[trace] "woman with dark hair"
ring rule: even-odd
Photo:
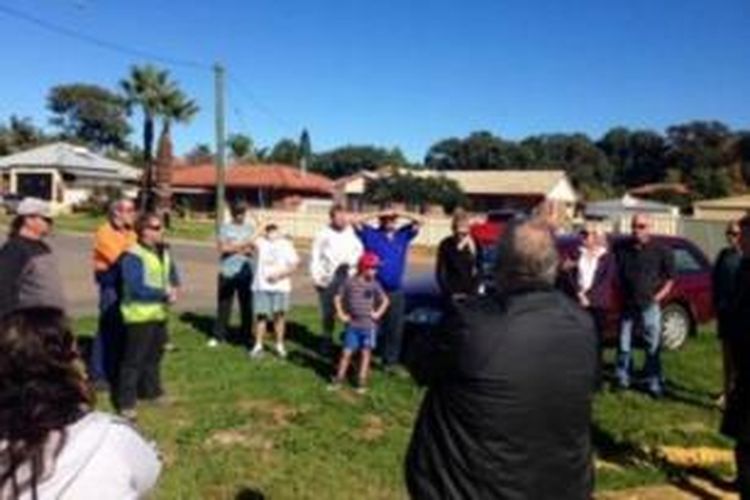
[[[109,415],[93,411],[94,396],[85,377],[85,371],[67,320],[58,308],[21,308],[8,313],[0,319],[0,499],[74,499],[141,498],[154,486],[161,467],[155,449],[124,421]]]

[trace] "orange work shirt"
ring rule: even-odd
[[[94,268],[95,272],[100,272],[107,271],[111,266],[117,262],[121,255],[133,245],[137,240],[135,232],[129,229],[117,229],[108,222],[99,227],[95,234],[93,256]]]

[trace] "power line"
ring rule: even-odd
[[[64,36],[108,50],[141,58],[149,59],[173,66],[180,66],[193,69],[210,70],[212,66],[191,60],[170,57],[135,48],[129,47],[125,45],[91,36],[63,26],[55,24],[8,6],[0,4],[0,12],[10,17],[21,20],[56,34]]]
[[[269,107],[262,102],[235,76],[231,73],[228,73],[228,80],[231,86],[235,88],[243,97],[257,109],[275,122],[283,128],[287,128],[292,129],[297,128],[292,122],[278,115]]]

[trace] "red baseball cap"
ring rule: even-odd
[[[361,269],[368,269],[377,268],[380,264],[380,260],[377,254],[370,252],[365,252],[360,258],[357,266]]]

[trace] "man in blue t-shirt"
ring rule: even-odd
[[[228,223],[223,224],[220,230],[218,249],[221,255],[218,283],[218,314],[213,333],[213,337],[208,341],[208,347],[215,347],[226,340],[228,327],[234,296],[238,297],[241,319],[241,326],[243,338],[249,335],[251,331],[253,314],[250,288],[252,281],[253,273],[251,257],[252,251],[251,241],[254,236],[255,228],[247,219],[247,205],[239,201],[230,208],[232,220]]]
[[[417,215],[392,210],[388,210],[365,216],[355,222],[355,230],[363,245],[365,251],[375,253],[380,261],[377,278],[389,298],[389,308],[381,320],[379,335],[384,340],[378,344],[382,346],[381,353],[385,370],[391,372],[400,361],[404,318],[404,295],[402,287],[410,244],[418,234],[422,221]],[[366,221],[378,218],[379,223],[377,227],[370,226]],[[407,224],[399,226],[399,218],[407,219]]]

